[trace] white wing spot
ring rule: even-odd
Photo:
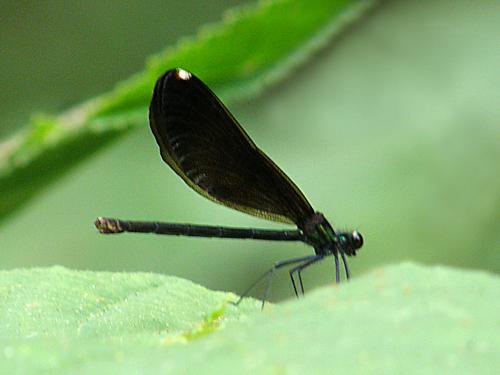
[[[182,80],[188,80],[190,79],[192,75],[189,72],[179,68],[177,70],[177,77]]]

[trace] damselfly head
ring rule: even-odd
[[[363,236],[357,231],[355,230],[351,232],[341,232],[337,234],[337,246],[338,250],[344,253],[349,256],[356,255],[356,251],[362,247],[363,243]]]

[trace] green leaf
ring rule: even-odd
[[[182,40],[175,46],[151,58],[144,70],[117,86],[115,90],[74,108],[58,116],[45,116],[33,119],[32,124],[14,137],[0,145],[0,219],[11,213],[71,167],[132,127],[144,126],[147,118],[146,110],[155,79],[168,68],[182,66],[198,74],[227,101],[233,99],[254,96],[265,86],[285,77],[293,68],[302,63],[316,50],[325,45],[332,36],[364,12],[375,0],[288,0],[261,2],[257,5],[238,9],[227,13],[221,23],[205,27],[195,37]]]
[[[305,373],[430,374],[493,373],[500,365],[497,353],[500,342],[498,327],[500,282],[497,276],[481,272],[403,264],[380,269],[346,284],[319,289],[300,299],[277,305],[267,305],[262,314],[256,301],[246,300],[238,307],[228,303],[235,295],[211,291],[182,279],[143,273],[134,274],[72,271],[62,268],[5,271],[0,273],[1,354],[0,369],[1,373],[38,373],[46,371],[52,374],[85,373],[99,374],[132,373],[150,374],[167,373]]]

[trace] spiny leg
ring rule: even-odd
[[[304,295],[304,291],[303,282],[301,277],[301,273],[304,269],[317,262],[323,259],[325,255],[315,255],[308,260],[290,270],[290,277],[294,280],[293,276],[294,272],[298,274],[299,283],[302,295]]]
[[[346,256],[344,252],[341,252],[341,255],[344,266],[345,271],[346,275],[346,279],[349,280],[350,278],[350,273],[347,261]]]
[[[297,272],[298,276],[301,289],[302,296],[304,296],[305,292],[304,291],[303,283],[301,275],[301,272]]]
[[[262,298],[261,309],[262,311],[264,308],[265,302],[267,298],[268,292],[269,292],[272,281],[273,276],[276,269],[277,268],[272,268],[272,270],[268,275],[267,285],[266,286],[265,291]]]
[[[265,292],[262,299],[262,304],[261,309],[263,310],[266,299],[271,286],[272,278],[274,274],[275,270],[291,264],[303,262],[302,264],[306,264],[307,265],[311,264],[311,260],[314,260],[318,255],[313,255],[311,256],[296,258],[291,259],[275,263],[275,264],[268,273],[268,282],[266,286]],[[290,275],[296,296],[298,297],[297,292],[296,286],[292,274]],[[303,291],[302,280],[301,282],[302,293]]]
[[[335,263],[335,271],[336,283],[339,284],[340,282],[340,276],[339,261],[338,252],[334,252],[333,254]]]
[[[292,273],[289,273],[294,291],[295,294],[298,299],[299,297],[296,286],[294,278]]]
[[[304,289],[302,280],[301,276],[301,272],[306,268],[312,265],[313,264],[318,262],[325,258],[323,257],[325,256],[321,256],[314,260],[314,261],[307,264],[300,268],[297,273],[298,273],[299,280],[301,285],[302,295],[304,295]]]
[[[234,302],[235,305],[239,305],[243,298],[249,294],[261,280],[267,277],[271,274],[272,275],[274,271],[286,266],[297,263],[301,263],[309,260],[312,258],[316,257],[316,254],[307,256],[280,261],[274,263],[272,267],[268,270],[260,277],[253,283],[248,287],[236,302]],[[266,288],[266,296],[269,288],[269,284]],[[271,275],[269,282],[273,280]]]
[[[239,305],[240,303],[246,295],[248,295],[250,291],[252,291],[259,282],[268,275],[273,272],[274,272],[275,267],[273,264],[273,267],[268,270],[253,283],[245,290],[236,302],[233,302],[234,305]]]

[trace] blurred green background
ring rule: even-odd
[[[384,1],[295,72],[256,98],[235,103],[229,107],[255,141],[297,183],[315,208],[323,212],[337,229],[359,229],[365,237],[365,246],[350,264],[355,277],[376,266],[408,259],[431,264],[441,264],[500,272],[500,174],[498,170],[500,146],[498,25],[500,21],[500,6],[494,2],[458,1]],[[0,231],[0,268],[62,265],[77,269],[124,271],[149,271],[184,277],[211,288],[240,292],[275,261],[312,253],[310,248],[300,244],[135,235],[99,236],[92,225],[96,216],[192,223],[279,228],[283,226],[246,216],[210,202],[190,190],[161,160],[147,124],[117,141],[75,168],[1,224]],[[55,113],[110,89],[114,83],[141,69],[145,58],[187,35],[193,35],[201,25],[220,20],[224,10],[247,2],[239,1],[188,1],[113,2],[3,1],[1,5],[1,114],[0,137],[6,137],[21,127],[37,109]],[[332,261],[328,260],[304,273],[305,290],[334,281]],[[283,271],[274,281],[271,300],[292,296],[287,273]]]

